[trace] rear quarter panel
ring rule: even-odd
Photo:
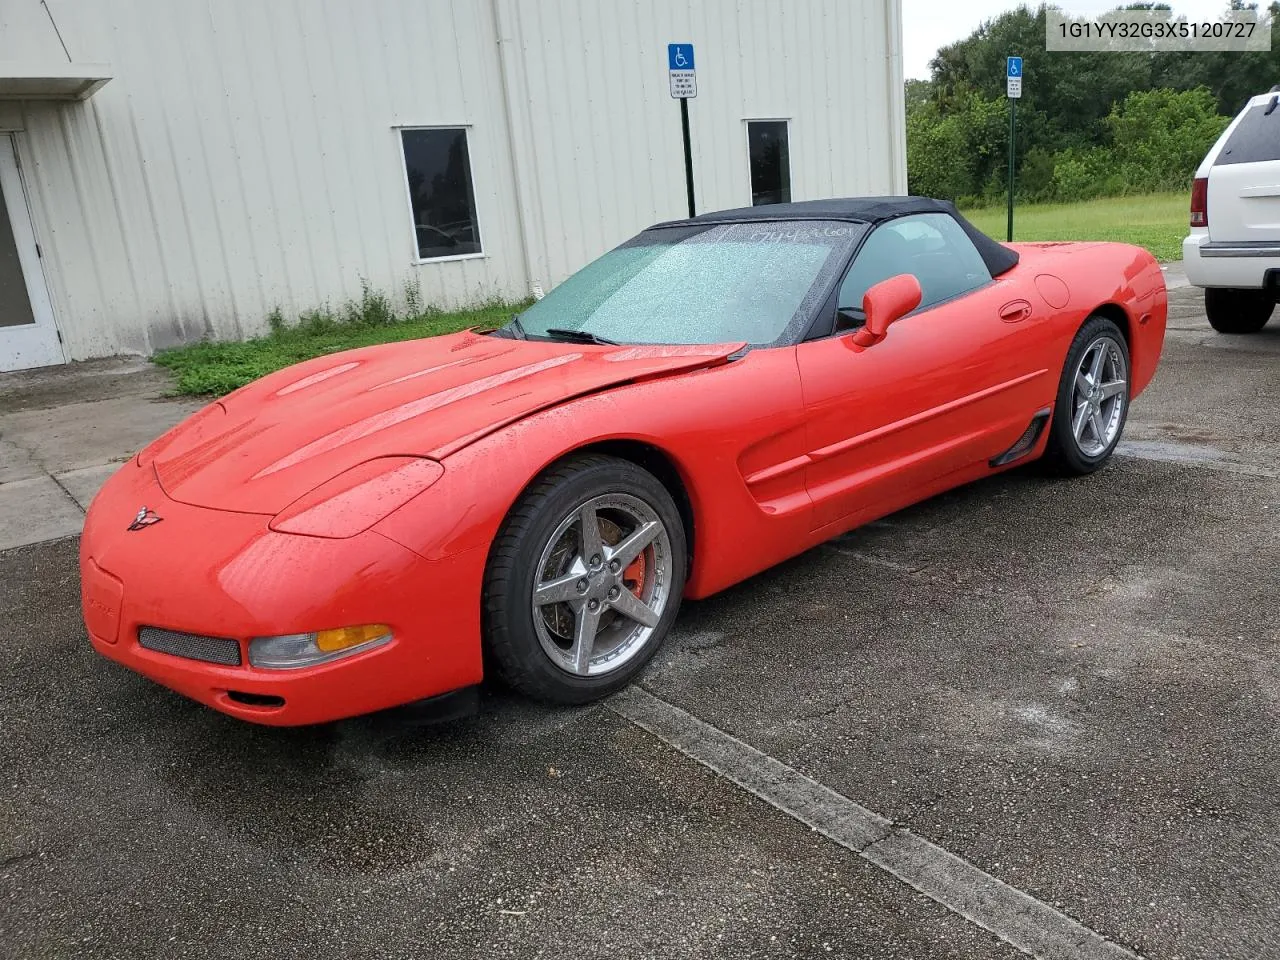
[[[1131,355],[1131,397],[1140,394],[1153,379],[1163,350],[1168,305],[1164,274],[1155,258],[1142,247],[1112,243],[1028,243],[1012,245],[1021,254],[1017,272],[1024,274],[1038,291],[1038,278],[1046,276],[1060,278],[1067,287],[1067,301],[1060,306],[1040,300],[1052,309],[1051,332],[1062,363],[1076,332],[1091,315],[1101,312],[1116,321],[1125,335]]]

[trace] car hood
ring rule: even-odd
[[[701,346],[604,346],[515,340],[466,333],[359,349],[315,359],[267,376],[201,411],[144,450],[139,462],[153,465],[164,492],[176,501],[218,509],[273,515],[329,479],[374,457],[402,455],[442,458],[496,429],[541,409],[609,387],[719,364],[745,344]]]

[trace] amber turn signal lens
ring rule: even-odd
[[[392,631],[387,625],[377,624],[339,628],[310,633],[254,638],[249,643],[249,659],[252,666],[265,669],[294,669],[328,662],[387,644],[392,640]]]
[[[317,649],[325,653],[337,652],[378,639],[391,633],[389,626],[379,624],[339,628],[316,632],[314,643]]]

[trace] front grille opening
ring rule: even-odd
[[[241,666],[241,650],[239,642],[234,639],[200,635],[143,625],[138,632],[138,641],[141,646],[150,650],[174,656],[228,666]]]
[[[285,699],[280,696],[228,690],[227,694],[228,698],[238,703],[248,706],[267,708],[279,708],[285,706]]]

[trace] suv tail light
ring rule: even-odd
[[[1198,178],[1193,181],[1191,194],[1190,217],[1190,227],[1208,227],[1207,204],[1207,188],[1208,182],[1207,178]]]

